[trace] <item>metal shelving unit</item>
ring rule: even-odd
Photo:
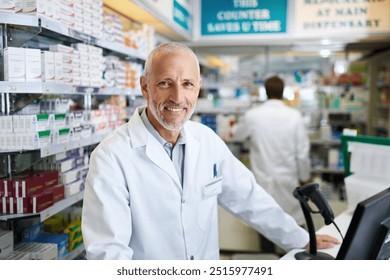
[[[370,59],[370,95],[369,110],[368,135],[390,138],[390,84],[389,80],[390,74],[389,75],[390,68],[390,51],[384,51],[386,52],[379,53]]]
[[[114,55],[129,60],[144,61],[147,56],[134,49],[121,44],[105,41],[67,27],[55,20],[40,16],[0,12],[0,49],[10,46],[17,47],[25,46],[42,49],[45,44],[60,43],[69,44],[77,42],[101,47],[105,55]],[[14,82],[0,81],[0,113],[4,115],[13,115],[17,110],[15,104],[17,99],[28,97],[30,102],[46,95],[66,96],[66,98],[79,98],[84,96],[84,104],[85,110],[91,110],[91,100],[93,96],[101,96],[100,99],[115,95],[120,96],[127,96],[132,99],[142,95],[139,89],[108,88],[75,86],[71,84],[38,82]],[[1,150],[0,155],[4,158],[3,167],[8,170],[5,174],[11,175],[14,170],[13,166],[17,158],[33,156],[40,159],[74,149],[95,145],[102,141],[109,133],[95,134],[90,137],[64,143],[50,145],[36,150]],[[42,222],[56,214],[83,200],[84,191],[82,189],[79,193],[57,202],[50,207],[38,213],[16,214],[0,214],[0,223],[11,229],[15,223],[38,220]],[[73,259],[84,251],[85,246],[81,245],[67,255],[64,259]],[[23,106],[27,105],[27,102],[23,102]]]
[[[121,44],[105,41],[83,33],[77,31],[71,28],[65,26],[59,22],[49,18],[32,15],[18,14],[13,14],[4,12],[0,12],[1,24],[24,26],[35,27],[42,30],[41,32],[48,37],[61,35],[70,39],[77,41],[83,42],[87,44],[92,44],[105,49],[116,53],[120,55],[145,60],[146,56],[140,53],[136,50]]]
[[[128,89],[111,87],[107,88],[91,87],[85,87],[69,84],[49,82],[14,82],[0,81],[0,92],[28,94],[41,94],[45,95],[50,94],[77,95],[83,95],[87,94],[98,95],[113,95],[134,96],[138,96],[142,95],[140,90],[136,89]]]

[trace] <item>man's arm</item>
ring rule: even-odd
[[[123,176],[117,163],[101,149],[97,147],[92,154],[86,184],[84,195],[83,206],[82,227],[83,237],[88,259],[131,259],[133,255],[133,251],[129,248],[129,244],[132,232],[132,228],[131,211],[129,207],[129,196]]]

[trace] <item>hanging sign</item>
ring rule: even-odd
[[[187,31],[191,31],[192,27],[192,21],[191,16],[189,12],[189,7],[190,3],[187,2],[190,0],[174,0],[173,3],[173,20],[178,24],[184,29]]]
[[[137,0],[146,4],[152,10],[152,14],[160,16],[167,25],[177,27],[184,30],[186,34],[191,35],[193,23],[192,22],[193,18],[192,14],[193,0]]]
[[[353,35],[359,32],[375,33],[390,32],[390,0],[371,1],[367,0],[340,0],[334,1],[326,0],[297,0],[295,3],[295,32],[301,34],[309,34],[318,33],[322,35],[330,35],[343,33]]]
[[[225,35],[279,33],[286,33],[287,5],[287,0],[201,0],[201,35]]]

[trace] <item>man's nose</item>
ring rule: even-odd
[[[179,86],[175,86],[173,87],[172,88],[172,89],[170,93],[170,99],[171,101],[176,103],[180,103],[181,101],[180,89]]]

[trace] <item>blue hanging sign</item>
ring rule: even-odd
[[[178,24],[184,29],[187,31],[191,31],[191,16],[188,10],[176,0],[174,0],[173,3],[173,20]]]
[[[286,33],[287,11],[287,0],[201,0],[201,36],[214,35],[231,35],[254,34]]]

